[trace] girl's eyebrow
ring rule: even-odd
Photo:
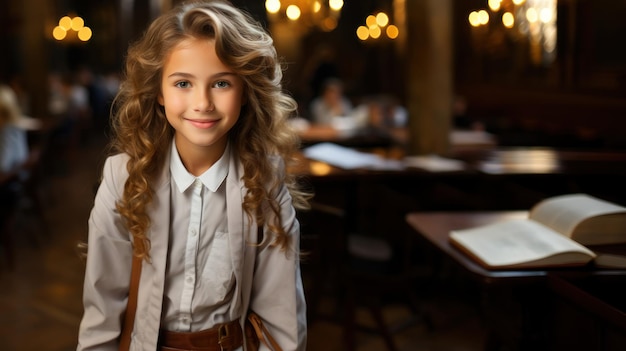
[[[192,74],[185,72],[174,72],[167,76],[169,78],[175,77],[188,78],[193,78],[196,76]],[[236,73],[227,71],[223,72],[220,72],[212,75],[211,77],[212,79],[221,78],[227,76],[236,76]]]

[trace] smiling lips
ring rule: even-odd
[[[198,120],[188,119],[186,120],[194,126],[201,129],[206,129],[210,128],[216,124],[217,124],[218,120]]]

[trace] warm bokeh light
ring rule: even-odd
[[[498,24],[495,23],[491,26],[486,26],[491,20],[490,16],[501,19],[501,27],[507,29],[507,35],[520,35],[529,41],[529,54],[534,64],[541,65],[547,65],[555,61],[557,48],[557,0],[487,0],[488,8],[472,11],[468,15],[468,22],[473,27],[480,27],[485,26],[485,30],[476,31],[477,36],[489,35],[492,30],[497,30]],[[515,32],[509,30],[514,28]],[[481,39],[489,39],[485,37]]]
[[[358,38],[363,41],[370,39],[378,39],[384,37],[391,39],[396,39],[399,35],[399,30],[398,26],[391,24],[391,20],[388,14],[382,11],[375,14],[376,15],[371,14],[366,17],[364,27],[363,25],[357,28],[356,33]]]
[[[501,0],[488,0],[488,5],[490,9],[494,12],[496,12],[500,10],[501,4]]]
[[[344,2],[343,0],[330,0],[329,2],[329,6],[332,10],[337,11],[339,11],[343,8]]]
[[[309,165],[311,174],[318,176],[321,176],[330,174],[332,170],[332,168],[329,164],[317,161],[310,161]]]
[[[61,40],[65,39],[67,32],[64,28],[60,26],[56,26],[53,30],[53,36],[55,39],[60,41]]]
[[[374,39],[376,39],[380,37],[382,33],[381,28],[377,26],[373,26],[369,28],[369,36]]]
[[[515,22],[514,15],[510,12],[505,12],[502,17],[502,21],[503,25],[507,28],[511,28],[514,26]]]
[[[312,8],[314,13],[318,13],[321,10],[322,6],[320,2],[320,1],[315,0],[312,6]]]
[[[393,25],[389,25],[386,29],[386,35],[391,39],[396,39],[399,35],[399,30],[397,26]]]
[[[553,13],[552,9],[548,8],[544,8],[542,9],[541,9],[539,17],[542,23],[548,23],[552,21]]]
[[[479,11],[478,12],[478,17],[480,24],[485,25],[489,22],[489,15],[487,11],[485,10],[481,10]]]
[[[71,29],[72,21],[72,19],[68,16],[63,16],[59,21],[59,26],[66,31]]]
[[[265,0],[265,7],[268,20],[275,23],[282,24],[291,22],[292,28],[297,30],[308,31],[314,28],[327,32],[332,31],[337,28],[344,4],[344,0]]]
[[[266,0],[265,5],[267,12],[274,14],[278,13],[281,7],[281,2],[278,0]]]
[[[84,20],[80,17],[73,17],[71,21],[71,29],[73,29],[75,31],[79,31],[84,25]]]
[[[473,11],[469,14],[468,19],[468,20],[470,24],[472,27],[476,27],[480,26],[480,21],[479,16],[477,11]]]
[[[85,42],[91,39],[92,35],[92,32],[90,28],[88,27],[82,27],[78,32],[78,37],[80,40]]]
[[[331,17],[328,17],[324,19],[322,23],[322,29],[325,31],[329,32],[333,30],[337,27],[338,23],[336,19]]]
[[[286,10],[286,14],[289,19],[294,21],[300,18],[301,12],[300,8],[298,6],[294,5],[289,5]]]
[[[536,9],[532,7],[526,11],[526,16],[527,20],[531,23],[534,23],[538,21],[539,17],[539,16]]]
[[[54,28],[52,32],[53,38],[59,41],[67,40],[69,41],[76,40],[77,37],[81,41],[85,42],[91,39],[93,34],[91,29],[85,26],[85,22],[84,19],[78,16],[73,17],[67,16],[62,16],[59,21],[59,25]],[[70,31],[75,33],[76,35],[67,36]]]
[[[360,40],[364,41],[368,39],[369,37],[369,30],[367,27],[363,26],[359,26],[356,31],[357,36]]]
[[[383,12],[381,12],[376,15],[376,24],[378,24],[378,26],[383,27],[387,26],[389,22],[389,18],[387,14]]]

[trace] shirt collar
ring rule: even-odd
[[[171,144],[170,171],[179,191],[183,193],[193,184],[196,179],[199,179],[207,188],[213,192],[217,191],[217,190],[228,174],[228,167],[230,156],[230,149],[228,144],[220,159],[216,162],[206,171],[198,177],[196,177],[187,171],[180,158],[174,140],[173,140]]]

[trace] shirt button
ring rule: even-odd
[[[191,235],[194,236],[198,235],[197,234],[197,230],[196,229],[192,229],[191,231]]]
[[[192,276],[188,276],[186,279],[187,282],[189,283],[193,283],[194,281],[194,277]]]

